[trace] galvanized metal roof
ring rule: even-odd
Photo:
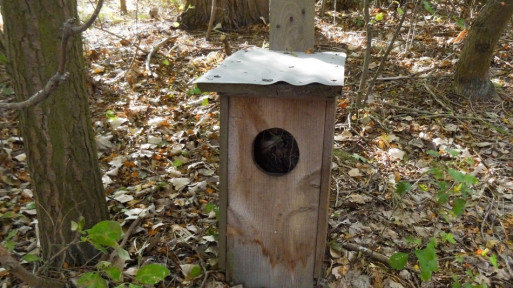
[[[241,50],[228,57],[216,68],[209,71],[194,82],[198,84],[241,84],[268,85],[280,82],[285,82],[295,86],[300,86],[317,83],[329,86],[343,86],[344,80],[344,66],[346,57],[346,53],[336,52],[318,52],[310,54],[299,52],[293,52],[275,51],[258,48],[248,50]]]

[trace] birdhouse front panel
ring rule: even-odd
[[[236,283],[242,283],[250,287],[312,287],[313,282],[320,200],[320,192],[325,135],[326,101],[248,97],[229,97],[228,102],[228,141],[226,229],[226,263],[227,277]],[[282,131],[286,131],[294,138],[299,153],[295,153],[288,135],[284,140]],[[254,155],[266,155],[267,164],[260,165]],[[269,131],[267,137],[261,138],[256,137],[264,131]],[[293,168],[285,173],[287,167]]]

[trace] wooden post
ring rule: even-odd
[[[314,1],[310,0],[270,0],[270,49],[277,51],[298,51],[303,52],[314,48]]]

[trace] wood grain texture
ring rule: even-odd
[[[277,51],[306,51],[310,48],[314,48],[314,2],[310,0],[270,0],[270,49]]]
[[[276,98],[307,99],[315,99],[336,98],[340,93],[342,87],[336,86],[328,86],[314,83],[302,86],[295,86],[282,82],[277,84],[267,85],[233,84],[223,84],[201,83],[197,83],[197,86],[203,91],[212,91],[221,92],[226,95],[240,97],[247,97],[262,96]]]
[[[313,287],[316,254],[320,198],[320,188],[323,184],[321,163],[326,156],[323,143],[325,134],[324,123],[326,119],[326,101],[267,98],[229,97],[228,133],[227,207],[226,222],[226,269],[228,280],[249,287]],[[297,141],[300,153],[298,165],[290,172],[282,176],[268,175],[256,166],[253,159],[253,141],[259,132],[276,127],[284,129],[291,133]]]
[[[220,178],[219,193],[219,197],[220,201],[219,206],[219,241],[218,245],[219,249],[219,267],[224,270],[226,269],[226,221],[227,203],[228,167],[228,126],[229,114],[229,97],[225,95],[221,94],[220,117],[220,170],[219,174]]]
[[[330,186],[332,154],[334,137],[334,133],[336,105],[335,99],[328,99],[326,102],[326,110],[324,126],[324,135],[323,150],[321,174],[320,198],[319,207],[316,253],[314,277],[318,279],[322,276],[323,269],[322,268],[325,254],[328,230],[328,218]]]

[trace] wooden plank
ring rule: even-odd
[[[231,97],[228,123],[229,127],[228,152],[228,198],[226,235],[227,239],[227,251],[226,266],[228,280],[249,287],[313,287],[314,265],[317,244],[319,192],[321,184],[321,163],[323,159],[323,142],[325,133],[324,128],[326,101],[264,98]],[[257,167],[253,159],[253,141],[259,132],[275,127],[287,130],[295,137],[300,151],[299,162],[293,170],[282,176],[271,176]]]
[[[311,48],[314,49],[314,1],[310,0],[270,0],[270,49],[277,51],[299,51],[304,52]]]
[[[312,84],[301,86],[294,86],[284,83],[280,83],[269,85],[230,84],[197,83],[197,85],[201,91],[213,91],[225,93],[231,96],[248,96],[252,97],[265,95],[266,97],[279,98],[306,99],[318,99],[335,98],[341,90],[341,86],[328,86],[320,84]]]
[[[325,271],[322,266],[325,256],[328,228],[328,217],[330,188],[331,170],[332,154],[334,138],[334,131],[336,112],[336,99],[330,99],[326,101],[326,113],[325,115],[323,153],[322,159],[323,165],[321,171],[320,201],[319,205],[318,224],[315,267],[314,276],[318,279],[322,277],[322,272]]]
[[[224,270],[226,267],[226,215],[228,198],[227,197],[227,185],[229,180],[228,175],[228,132],[229,124],[228,126],[229,114],[229,97],[221,94],[220,96],[221,100],[220,111],[220,169],[219,174],[220,178],[219,189],[219,241],[218,245],[219,267]]]

